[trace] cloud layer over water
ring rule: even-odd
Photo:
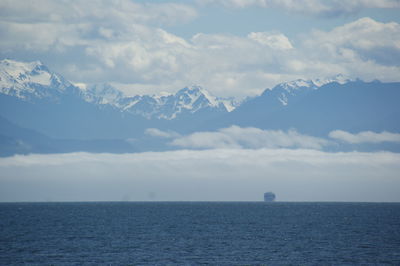
[[[396,133],[386,132],[377,133],[370,131],[358,132],[360,133],[354,134],[340,130],[336,130],[331,132],[330,131],[329,135],[331,138],[336,139],[340,141],[349,143],[353,144],[364,143],[378,143],[387,142],[400,143],[400,134]]]
[[[0,159],[0,201],[32,201],[133,200],[159,200],[260,201],[264,191],[275,191],[279,200],[288,201],[400,201],[399,191],[400,183],[400,154],[387,152],[367,153],[354,152],[340,153],[330,153],[313,150],[260,149],[256,150],[240,149],[215,149],[199,151],[182,150],[167,152],[153,152],[134,154],[101,154],[79,153],[52,155],[37,155],[17,156]]]
[[[280,130],[264,130],[252,127],[243,128],[236,126],[231,126],[231,127],[221,129],[215,132],[199,132],[191,134],[187,136],[177,137],[169,144],[185,148],[249,148],[253,149],[266,148],[304,148],[321,149],[324,145],[329,145],[329,141],[324,139],[305,135],[299,133],[294,130],[290,130],[287,132]]]
[[[158,138],[170,139],[169,145],[182,148],[195,149],[241,148],[249,149],[272,148],[298,148],[315,149],[319,150],[342,144],[371,144],[390,143],[395,144],[400,143],[400,134],[383,131],[379,133],[370,131],[364,131],[356,133],[352,133],[341,130],[335,130],[330,132],[326,138],[316,137],[299,133],[294,129],[286,131],[280,130],[265,130],[253,127],[240,127],[235,125],[230,127],[208,132],[197,132],[186,135],[181,135],[173,131],[164,131],[154,128],[150,128],[145,131],[147,135]]]

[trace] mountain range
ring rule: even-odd
[[[101,152],[128,152],[170,149],[165,140],[154,138],[145,133],[147,128],[155,128],[161,131],[168,131],[183,135],[201,131],[213,131],[233,125],[244,127],[254,127],[267,130],[285,130],[294,129],[300,132],[314,136],[327,136],[331,130],[342,130],[355,133],[363,131],[383,132],[381,131],[400,132],[399,114],[400,83],[364,82],[360,80],[352,80],[340,75],[328,79],[305,80],[300,79],[279,84],[271,89],[266,89],[261,95],[239,102],[231,98],[218,98],[199,86],[185,87],[174,94],[160,95],[143,95],[127,96],[109,84],[96,84],[80,88],[51,70],[39,61],[33,62],[22,62],[6,59],[0,61],[0,155],[10,155],[18,153],[46,153],[80,151]]]

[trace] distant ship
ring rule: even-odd
[[[264,194],[264,202],[271,202],[275,201],[276,195],[272,192],[267,192],[265,193]]]

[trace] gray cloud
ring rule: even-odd
[[[388,152],[368,153],[353,152],[343,153],[330,153],[312,150],[262,149],[257,150],[239,149],[215,149],[211,150],[193,151],[183,150],[167,152],[152,152],[133,154],[100,154],[78,153],[51,155],[21,155],[0,159],[0,201],[27,201],[134,200],[201,200],[260,201],[264,191],[274,191],[281,201],[400,201],[399,187],[400,155]]]
[[[396,133],[385,132],[377,133],[369,131],[360,132],[356,134],[354,134],[344,131],[340,130],[336,130],[329,133],[329,137],[341,141],[353,144],[366,143],[372,143],[393,142],[400,143],[400,134]]]

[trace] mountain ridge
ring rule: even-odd
[[[232,97],[228,98],[215,97],[210,92],[198,85],[193,85],[182,88],[175,93],[171,93],[167,95],[144,95],[126,96],[119,90],[110,84],[106,83],[92,84],[84,87],[75,85],[58,74],[52,71],[40,61],[26,62],[22,62],[9,59],[0,60],[0,92],[4,94],[14,96],[26,100],[45,99],[47,98],[54,101],[58,100],[64,94],[69,93],[81,98],[87,102],[95,105],[112,107],[128,114],[139,115],[147,119],[161,119],[172,120],[185,113],[194,113],[204,109],[212,109],[218,112],[232,112],[243,103],[236,100]],[[268,93],[272,94],[283,105],[287,105],[290,99],[311,90],[317,89],[329,83],[336,82],[340,84],[344,84],[352,80],[340,74],[333,77],[320,79],[299,79],[278,84],[270,89],[265,89],[261,96]]]
[[[153,118],[171,120],[177,118],[183,113],[195,113],[204,109],[209,109],[218,112],[230,112],[238,105],[232,100],[219,98],[214,96],[209,92],[201,87],[195,85],[183,88],[174,94],[164,95],[146,95],[126,96],[120,91],[108,83],[90,85],[85,88],[73,85],[73,83],[65,79],[60,75],[53,72],[40,61],[28,62],[21,62],[8,59],[0,60],[0,92],[7,95],[14,96],[23,100],[29,100],[48,99],[56,102],[64,94],[69,93],[90,103],[101,106],[110,106],[128,114],[139,115],[149,119]]]
[[[400,99],[400,83],[365,82],[357,79],[353,80],[340,75],[331,78],[308,80],[300,79],[281,83],[255,97],[247,99],[239,105],[232,99],[223,99],[214,96],[199,86],[188,86],[172,94],[126,96],[120,91],[109,84],[100,84],[79,88],[50,70],[39,61],[28,63],[24,63],[3,59],[0,63],[0,117],[4,117],[9,122],[36,133],[43,137],[25,140],[33,149],[19,145],[18,132],[23,132],[14,127],[15,131],[0,127],[1,147],[8,150],[16,153],[37,152],[58,152],[79,151],[128,152],[168,150],[174,148],[169,145],[169,140],[146,134],[148,128],[160,130],[159,132],[174,132],[182,136],[198,132],[217,131],[234,125],[240,127],[251,127],[266,130],[295,130],[301,133],[325,138],[330,131],[341,130],[352,133],[365,131],[382,132],[400,132],[400,107],[397,103]],[[235,105],[229,110],[229,104]],[[0,123],[9,124],[0,119]]]

